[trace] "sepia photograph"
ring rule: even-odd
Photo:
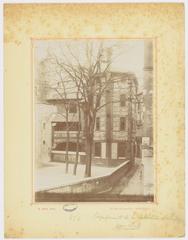
[[[3,43],[4,113],[4,162],[2,167],[4,183],[4,238],[11,238],[90,238],[112,238],[185,237],[185,180],[186,176],[185,155],[185,47],[185,3],[178,3],[132,2],[85,3],[77,2],[14,4],[6,3],[3,7],[4,27]]]
[[[39,40],[32,40],[33,54],[33,107],[34,111],[33,118],[33,189],[35,202],[153,202],[155,194],[155,174],[153,120],[153,57],[154,45],[152,39],[57,39]]]

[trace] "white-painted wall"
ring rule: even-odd
[[[105,159],[106,157],[106,143],[104,142],[102,142],[102,152],[101,157]]]
[[[35,107],[35,130],[34,134],[35,144],[34,146],[35,150],[35,163],[38,165],[50,161],[50,155],[49,153],[51,149],[51,118],[55,115],[57,114],[57,110],[55,106],[51,105],[41,104],[36,104]]]
[[[117,143],[112,143],[112,159],[117,159]]]

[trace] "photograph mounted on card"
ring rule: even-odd
[[[11,238],[111,237],[176,237],[183,236],[185,231],[184,170],[184,75],[185,71],[184,56],[184,3],[146,3],[96,4],[4,4],[4,64],[5,104],[5,236]]]

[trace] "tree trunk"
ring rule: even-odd
[[[65,172],[68,173],[68,168],[69,162],[68,155],[69,141],[69,133],[68,118],[68,109],[66,106],[66,155],[65,156],[66,168]]]
[[[73,174],[76,175],[77,168],[79,157],[79,149],[80,137],[81,125],[80,127],[81,121],[81,116],[80,105],[78,102],[78,123],[79,121],[78,130],[77,136],[76,149],[76,156],[74,168]]]
[[[91,177],[91,166],[93,154],[93,145],[94,139],[93,141],[94,131],[95,119],[95,115],[91,117],[91,114],[90,116],[89,111],[85,111],[84,115],[85,125],[85,136],[86,140],[85,144],[86,152],[86,164],[85,173],[85,177]]]
[[[86,177],[91,177],[91,166],[93,154],[93,140],[90,136],[87,140],[86,145],[87,143],[86,150],[87,148],[86,157],[87,157],[86,161],[85,176]]]
[[[87,157],[86,162],[85,177],[91,177],[91,166],[93,155],[93,147],[94,139],[93,141],[94,132],[93,134],[94,128],[94,121],[90,121],[89,124],[88,129],[88,133],[86,135],[86,151],[87,149],[86,155]]]
[[[76,175],[77,168],[79,156],[79,138],[80,134],[78,131],[77,136],[76,149],[76,157],[75,161],[74,170],[73,174]]]

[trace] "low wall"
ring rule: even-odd
[[[76,183],[70,184],[66,186],[58,187],[44,191],[42,192],[55,193],[102,193],[111,190],[114,185],[124,176],[128,173],[131,168],[132,164],[132,162],[130,161],[126,161],[119,166],[110,173],[100,177],[94,177],[86,178]]]

